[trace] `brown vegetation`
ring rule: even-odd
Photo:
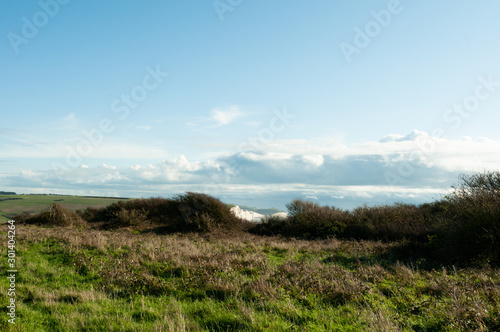
[[[258,312],[266,312],[288,320],[295,330],[305,328],[314,319],[306,313],[321,308],[356,308],[356,321],[367,330],[422,330],[493,331],[500,327],[500,280],[497,270],[485,268],[478,270],[458,270],[452,269],[426,270],[400,263],[391,253],[398,243],[330,239],[314,241],[257,236],[242,232],[230,234],[200,233],[161,235],[151,233],[134,235],[127,231],[111,231],[87,230],[83,233],[73,228],[59,228],[56,235],[53,229],[25,227],[18,240],[24,244],[39,243],[57,250],[79,275],[94,280],[97,294],[68,292],[54,297],[55,304],[62,301],[66,303],[95,301],[96,297],[130,299],[136,296],[172,296],[176,301],[195,304],[206,300],[225,303],[229,311],[234,304],[242,316],[236,320],[224,323],[232,330],[237,325],[248,331]],[[187,330],[201,330],[185,309],[176,308],[177,314]],[[211,317],[199,323],[210,331]],[[39,298],[34,294],[36,303],[47,302],[49,298]],[[329,320],[343,320],[340,316]],[[421,322],[419,317],[428,317]]]

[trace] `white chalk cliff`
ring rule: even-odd
[[[266,216],[255,212],[241,209],[239,206],[235,206],[230,208],[230,211],[236,216],[240,218],[249,221],[253,221],[255,222],[262,221],[260,220]],[[281,212],[273,214],[270,216],[277,216],[279,217],[286,218],[287,214],[286,212]]]

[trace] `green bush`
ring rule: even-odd
[[[446,221],[440,234],[441,244],[440,253],[443,259],[458,263],[493,264],[500,265],[500,172],[484,172],[471,175],[461,175],[458,184],[451,195],[447,196],[444,202],[444,214]]]

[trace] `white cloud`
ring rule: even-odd
[[[318,167],[322,166],[325,160],[323,156],[321,155],[317,155],[311,154],[313,155],[303,155],[302,158],[304,162],[311,165],[315,167]]]
[[[467,138],[460,140],[452,140],[430,136],[426,133],[416,131],[408,135],[389,135],[390,139],[352,144],[346,144],[330,140],[281,140],[262,146],[260,150],[247,151],[201,160],[190,160],[182,154],[175,158],[167,158],[155,164],[141,163],[141,157],[128,167],[112,166],[113,160],[136,154],[150,160],[150,150],[142,146],[111,145],[113,152],[108,147],[97,154],[109,153],[108,162],[96,167],[83,165],[79,168],[70,168],[58,178],[52,170],[33,170],[28,167],[15,175],[3,174],[0,181],[4,187],[20,188],[61,188],[69,191],[88,190],[117,191],[137,195],[148,193],[153,196],[159,193],[193,191],[209,191],[213,194],[262,197],[266,196],[293,198],[293,195],[317,197],[320,203],[327,201],[360,202],[384,202],[388,200],[414,200],[438,196],[456,182],[458,173],[500,169],[500,142],[484,138]]]
[[[104,163],[100,165],[100,168],[115,170],[117,169],[116,166],[108,165]]]
[[[227,125],[231,123],[235,120],[245,115],[240,109],[240,107],[236,105],[233,105],[228,107],[222,108],[216,108],[211,111],[211,118],[216,124],[216,126],[222,126]]]
[[[414,141],[418,139],[420,139],[424,137],[426,138],[430,137],[427,132],[417,130],[413,130],[413,131],[405,136],[397,134],[390,134],[385,136],[378,141],[382,143],[393,142],[397,142]]]
[[[341,194],[330,194],[330,197],[333,199],[338,199],[338,200],[346,198]]]
[[[152,129],[152,126],[144,125],[138,125],[136,128],[140,130],[143,130],[148,131]]]

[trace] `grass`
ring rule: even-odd
[[[49,228],[25,225],[17,225],[17,264],[19,271],[17,283],[17,324],[11,327],[4,316],[0,321],[0,329],[15,331],[302,331],[497,331],[500,327],[500,272],[494,268],[445,269],[431,270],[419,267],[418,263],[402,262],[393,254],[398,243],[328,239],[312,241],[258,236],[245,233],[177,234],[161,235],[120,230],[108,231],[65,227]],[[3,305],[9,301],[5,291],[0,296]],[[2,289],[7,289],[7,278],[1,278]],[[1,238],[7,239],[4,230]]]
[[[34,214],[39,213],[49,205],[53,203],[60,203],[62,206],[71,211],[82,210],[91,207],[97,208],[104,207],[118,201],[127,199],[93,197],[70,196],[56,195],[0,195],[0,223],[3,223],[9,220],[14,216],[24,212]]]

